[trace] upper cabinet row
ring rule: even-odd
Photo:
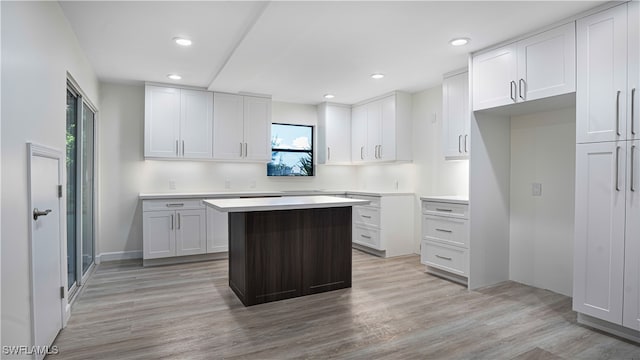
[[[539,99],[552,96],[575,92],[576,88],[576,55],[575,22],[566,24],[502,47],[478,54],[473,56],[472,64],[473,98],[473,111]]]
[[[322,103],[318,108],[318,127],[319,131],[318,146],[318,163],[325,164],[357,164],[402,161],[412,161],[411,112],[411,95],[403,92],[395,92],[392,94],[352,106]]]
[[[145,88],[145,143],[144,154],[145,158],[178,159],[204,159],[246,161],[269,161],[271,156],[270,137],[271,113],[271,98],[248,96],[148,85]]]
[[[626,4],[593,15],[577,21],[578,45],[577,65],[578,79],[576,101],[576,142],[581,143],[640,139],[640,127],[638,110],[639,100],[638,88],[640,80],[640,39],[638,33],[638,4],[630,1],[628,13]]]

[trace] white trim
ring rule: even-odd
[[[596,329],[601,330],[614,335],[620,337],[636,342],[636,343],[640,343],[640,332],[635,330],[624,327],[619,325],[595,318],[585,314],[577,313],[577,323],[588,326]]]
[[[100,264],[101,262],[121,260],[136,259],[142,259],[143,252],[140,250],[133,251],[127,251],[109,252],[101,253],[95,257],[95,264]]]
[[[34,249],[34,241],[33,236],[34,232],[31,209],[34,208],[31,189],[32,177],[32,159],[37,156],[57,160],[58,162],[58,184],[64,184],[64,170],[65,158],[63,154],[60,150],[27,142],[27,150],[28,156],[27,160],[28,182],[28,199],[29,207],[26,215],[29,221],[29,242],[30,282],[31,340],[33,345],[36,345],[35,302],[35,283],[34,278],[35,274]],[[67,280],[66,263],[66,241],[62,238],[65,234],[65,219],[64,212],[65,208],[64,203],[64,195],[58,199],[59,226],[60,266],[60,286],[66,289]],[[64,328],[70,315],[70,310],[68,304],[66,290],[65,295],[61,300],[61,326]],[[34,354],[33,359],[42,359],[45,355],[38,355]]]

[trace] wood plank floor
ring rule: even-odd
[[[70,322],[55,341],[61,353],[47,359],[284,359],[288,358],[395,359],[640,359],[640,346],[578,325],[569,298],[547,291],[509,282],[476,291],[468,291],[461,286],[425,273],[417,256],[382,259],[353,250],[353,288],[244,308],[228,287],[227,260],[147,268],[143,268],[140,261],[111,262],[100,265],[73,308]]]

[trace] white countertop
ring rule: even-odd
[[[168,199],[201,199],[251,197],[270,196],[305,196],[326,195],[328,196],[353,194],[351,195],[384,196],[415,195],[413,193],[401,192],[390,192],[335,190],[301,190],[275,191],[264,190],[260,191],[220,191],[198,192],[180,192],[158,193],[139,193],[139,200]]]
[[[453,195],[446,195],[442,196],[424,196],[419,199],[427,201],[444,202],[450,203],[465,204],[469,204],[469,200],[468,197]]]
[[[282,210],[339,207],[358,205],[366,205],[370,203],[368,200],[352,199],[332,196],[319,195],[321,196],[295,196],[277,197],[255,198],[229,199],[211,199],[203,200],[204,204],[217,210],[224,212],[240,212],[261,211]]]

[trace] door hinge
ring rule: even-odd
[[[65,297],[65,288],[66,287],[62,286],[60,288],[60,293],[61,299],[64,299]]]
[[[62,185],[57,185],[58,194],[58,198],[62,198]]]

